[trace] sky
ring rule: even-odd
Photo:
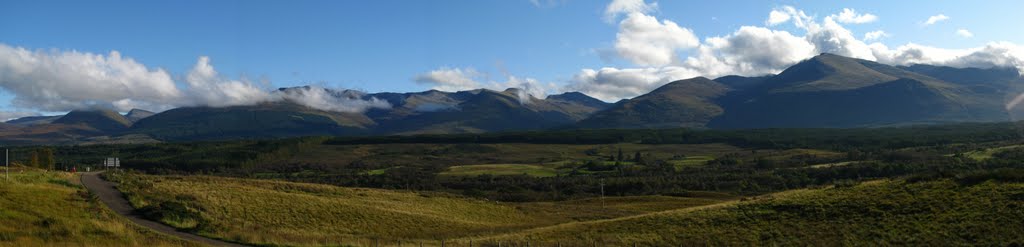
[[[385,101],[333,98],[323,93],[322,88],[359,90],[366,92],[409,92],[433,89],[448,91],[518,87],[538,97],[577,90],[608,102],[638,96],[671,81],[699,76],[714,77],[734,74],[752,76],[776,73],[795,63],[824,52],[901,65],[917,63],[963,67],[1024,66],[1024,35],[1014,25],[1024,22],[1024,15],[1017,14],[1024,2],[1008,0],[978,3],[962,1],[648,1],[640,0],[589,1],[571,0],[325,1],[65,1],[0,1],[0,119],[58,113],[87,108],[110,108],[123,112],[136,108],[159,111],[181,106],[229,106],[290,99],[321,109],[352,111],[389,107]],[[314,84],[309,91],[285,94],[273,89]]]

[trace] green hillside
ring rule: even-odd
[[[725,246],[860,245],[993,245],[1000,246],[1024,243],[1024,189],[1024,181],[1019,177],[1010,182],[990,181],[973,184],[946,179],[933,181],[913,182],[898,180],[888,180],[818,189],[803,189],[767,195],[748,200],[613,219],[573,223],[535,229],[475,240],[479,242],[522,242],[530,238],[534,244],[577,243],[599,243],[603,245],[626,246],[636,243],[645,246],[687,246],[704,245]]]
[[[101,131],[110,132],[114,132],[124,130],[131,126],[132,122],[118,113],[111,110],[75,110],[53,121],[52,123],[72,125],[79,124],[91,127]]]
[[[690,127],[703,127],[712,119],[725,111],[713,101],[731,90],[729,87],[703,77],[689,79],[671,82],[647,94],[614,105],[606,110],[600,111],[588,118],[577,123],[577,127],[584,128],[667,128]]]

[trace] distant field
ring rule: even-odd
[[[549,177],[556,176],[557,172],[555,169],[538,165],[520,164],[485,164],[481,165],[471,165],[453,166],[449,167],[447,171],[441,173],[438,175],[457,176],[476,176],[485,174],[494,175],[521,175],[523,174],[538,177]]]
[[[729,153],[743,151],[743,149],[724,144],[673,144],[651,145],[627,143],[617,144],[596,144],[582,145],[560,144],[533,144],[508,143],[504,144],[383,144],[361,145],[319,145],[303,149],[298,153],[287,158],[287,162],[300,163],[332,164],[344,166],[358,160],[372,164],[401,165],[415,161],[433,163],[441,165],[460,164],[535,164],[574,160],[578,161],[591,159],[604,160],[611,155],[617,155],[619,150],[631,158],[637,151],[649,156],[653,159],[667,159],[675,155],[696,156],[716,156]]]
[[[61,172],[48,172],[32,169],[11,171],[11,181],[5,181],[0,173],[0,246],[179,246],[191,244],[143,229],[117,216],[89,194],[77,181],[78,177],[73,174]]]
[[[658,246],[733,245],[744,246],[783,245],[830,245],[839,243],[877,245],[922,245],[926,246],[969,245],[1006,245],[1012,243],[1024,243],[1024,192],[1024,183],[990,181],[974,185],[961,185],[949,179],[926,182],[882,181],[868,182],[851,187],[795,190],[763,196],[755,200],[687,208],[614,219],[570,223],[484,238],[475,238],[476,243],[522,243],[529,238],[535,245],[563,243],[597,243],[601,245],[626,246],[636,243],[645,246]]]
[[[677,170],[683,167],[700,166],[705,164],[706,162],[715,159],[711,156],[707,156],[699,155],[697,156],[687,156],[683,159],[674,160],[670,160]]]
[[[438,192],[416,192],[340,187],[325,185],[203,176],[159,176],[130,174],[111,178],[122,181],[121,188],[139,210],[167,224],[206,236],[259,245],[326,245],[339,244],[368,245],[370,240],[378,238],[390,241],[432,241],[471,236],[484,236],[580,220],[603,219],[710,204],[732,199],[727,195],[710,193],[695,196],[700,198],[649,196],[607,198],[603,203],[597,199],[578,200],[561,202],[503,203],[469,198]]]
[[[964,155],[965,156],[972,159],[981,161],[993,158],[993,155],[1002,151],[1018,148],[1024,147],[1024,145],[1010,145],[1008,146],[1004,146],[982,149],[984,150],[965,152]]]

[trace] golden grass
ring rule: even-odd
[[[0,176],[0,246],[172,246],[197,245],[146,230],[118,216],[90,196],[77,182],[79,176],[62,172],[49,172],[31,169],[22,169],[11,173],[11,181],[5,183]]]
[[[129,174],[121,178],[122,188],[137,207],[164,208],[173,203],[186,206],[186,213],[164,218],[163,222],[185,228],[195,228],[200,235],[252,244],[313,246],[346,244],[367,245],[369,240],[420,242],[430,245],[438,244],[437,240],[476,236],[486,236],[581,220],[604,219],[654,211],[696,206],[720,202],[720,198],[637,197],[607,198],[603,207],[598,199],[592,199],[561,202],[510,204],[469,198],[443,193],[424,193],[358,188],[349,188],[324,185],[261,180],[198,176],[157,176]]]
[[[454,176],[476,176],[485,174],[494,175],[523,175],[523,174],[536,177],[552,177],[557,175],[557,171],[553,168],[538,165],[522,164],[482,164],[480,165],[473,165],[451,166],[446,171],[439,173],[439,175]]]

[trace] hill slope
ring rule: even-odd
[[[835,188],[791,191],[771,195],[752,201],[722,204],[701,208],[690,208],[615,219],[563,224],[488,238],[476,242],[513,241],[532,239],[534,243],[599,243],[603,245],[626,246],[634,244],[645,246],[679,246],[712,245],[718,246],[827,245],[838,243],[871,243],[875,245],[998,245],[1024,242],[1024,221],[1020,221],[1024,214],[1024,183],[988,182],[976,185],[961,185],[949,180],[927,182],[877,181],[846,188]]]
[[[216,108],[212,107],[189,107],[172,109],[143,119],[133,125],[128,133],[146,134],[161,140],[199,140],[244,138],[266,138],[319,135],[349,135],[365,133],[368,126],[374,125],[373,121],[360,114],[327,112],[289,103],[273,103],[250,106],[240,106]]]
[[[723,113],[723,109],[718,105],[714,103],[715,99],[729,92],[730,88],[722,84],[703,77],[671,82],[649,93],[617,104],[605,110],[598,112],[586,119],[579,122],[576,126],[584,128],[662,128],[685,127],[703,127],[713,118]]]
[[[154,115],[155,113],[150,111],[138,109],[133,109],[123,116],[127,119],[133,123],[138,121],[144,118]]]
[[[94,128],[106,132],[115,132],[124,130],[131,126],[132,122],[118,113],[111,110],[75,110],[53,121],[54,124],[61,124],[74,125],[79,124]]]

